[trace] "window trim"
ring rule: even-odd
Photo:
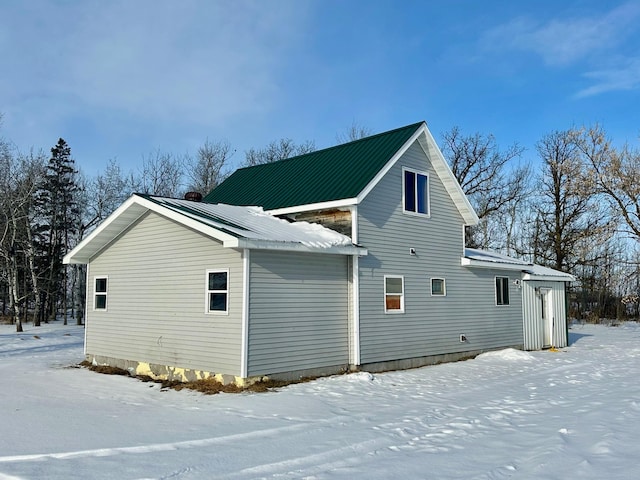
[[[446,279],[444,278],[438,277],[434,277],[430,279],[431,289],[431,296],[443,297],[446,296]],[[434,293],[433,284],[434,286],[434,280],[441,281],[442,283],[442,293]]]
[[[400,275],[384,275],[383,285],[384,295],[384,314],[400,314],[405,312],[405,287],[404,276]],[[401,279],[402,283],[402,291],[400,294],[394,293],[387,293],[387,278],[397,278]],[[387,309],[387,295],[400,296],[400,309]]]
[[[108,276],[104,275],[100,275],[98,276],[94,276],[93,287],[93,311],[107,311],[108,307],[108,299],[109,283]],[[97,284],[98,280],[105,280],[106,284],[105,292],[98,292],[97,288]],[[105,300],[104,305],[104,309],[97,306],[97,296],[104,297]]]
[[[402,167],[402,205],[403,213],[416,216],[430,218],[430,177],[429,173],[406,167]],[[418,204],[417,199],[418,195],[417,190],[417,174],[426,178],[426,195],[425,204],[426,212],[422,212],[418,211]],[[406,173],[409,172],[415,175],[413,184],[414,194],[415,210],[406,210],[406,204],[407,196],[406,194],[407,190]]]
[[[229,315],[230,284],[229,281],[229,268],[218,268],[216,269],[207,269],[205,275],[205,314],[212,315]],[[212,273],[226,273],[226,290],[209,290],[209,275]],[[223,293],[226,295],[225,310],[210,310],[210,293]]]
[[[494,285],[495,305],[500,307],[503,306],[510,306],[510,290],[509,286],[510,278],[502,276],[494,276]],[[505,290],[507,295],[506,302],[505,301],[504,296]],[[499,286],[499,280],[501,281]],[[504,289],[506,285],[506,290]]]

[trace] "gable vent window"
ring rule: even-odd
[[[229,293],[228,282],[228,270],[207,270],[207,278],[206,313],[223,314],[228,314],[228,297]]]
[[[404,169],[403,174],[403,190],[404,212],[429,216],[429,186],[428,175],[425,173]]]

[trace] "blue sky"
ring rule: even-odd
[[[99,172],[112,157],[126,169],[138,169],[143,156],[157,149],[177,154],[192,153],[206,140],[227,140],[237,151],[232,159],[238,164],[244,160],[244,151],[283,137],[299,142],[314,140],[319,149],[336,143],[336,136],[355,122],[377,133],[425,119],[436,139],[455,125],[465,133],[491,133],[504,148],[515,142],[527,148],[524,161],[535,159],[535,142],[550,131],[599,122],[616,143],[637,143],[640,122],[640,1],[418,1],[372,0],[174,1],[32,0],[0,3],[0,112],[4,113],[0,134],[24,151],[32,147],[49,150],[61,136],[69,143],[78,166],[89,175]]]

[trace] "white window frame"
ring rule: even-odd
[[[397,314],[404,313],[405,309],[405,291],[404,276],[398,275],[384,275],[384,283],[383,287],[384,291],[384,310],[385,314]],[[402,291],[400,294],[392,292],[388,293],[387,290],[387,280],[392,278],[397,278],[401,279],[402,283]],[[396,296],[400,295],[400,309],[387,309],[387,295]]]
[[[446,296],[446,279],[444,278],[439,277],[435,277],[430,279],[431,291],[431,296],[435,296],[439,297]],[[434,281],[441,281],[442,283],[442,293],[434,293],[434,291],[433,287]]]
[[[107,311],[108,305],[108,299],[109,281],[108,276],[103,275],[99,276],[95,276],[93,283],[93,311]],[[97,284],[98,280],[106,280],[106,288],[104,292],[97,292]],[[105,300],[104,309],[97,306],[97,296],[104,296]]]
[[[501,307],[506,307],[510,305],[510,296],[511,298],[510,290],[510,278],[503,276],[495,276],[494,279],[494,287],[495,301],[495,305]],[[499,303],[498,284],[498,278],[506,283],[507,295],[507,301],[508,302],[504,303],[504,298],[502,299],[502,303]],[[503,285],[500,285],[500,291],[502,292],[504,287]],[[503,296],[502,294],[499,296]]]
[[[430,177],[427,172],[415,170],[407,167],[403,167],[402,172],[402,205],[403,213],[423,217],[430,217]],[[426,177],[426,212],[418,212],[417,174]],[[413,187],[414,192],[415,210],[406,210],[406,193],[407,189],[406,180],[406,171],[415,174]]]
[[[205,276],[205,313],[213,315],[228,315],[229,311],[230,289],[230,283],[229,268],[225,269],[207,269]],[[226,290],[209,290],[209,275],[212,273],[226,273]],[[210,295],[211,293],[219,294],[223,293],[226,295],[225,310],[210,310]]]

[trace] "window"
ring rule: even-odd
[[[94,310],[107,310],[107,301],[108,281],[108,277],[95,277],[94,296]]]
[[[207,270],[207,281],[206,285],[207,289],[206,304],[206,313],[228,314],[228,270]]]
[[[431,295],[434,296],[445,296],[446,294],[445,279],[439,278],[432,278],[431,281]]]
[[[429,215],[429,199],[428,176],[427,174],[404,169],[403,185],[404,199],[404,211],[407,212],[425,215]]]
[[[385,305],[385,313],[400,313],[404,312],[404,280],[402,276],[384,276],[384,283]]]
[[[495,277],[496,297],[496,305],[509,305],[509,277]]]

